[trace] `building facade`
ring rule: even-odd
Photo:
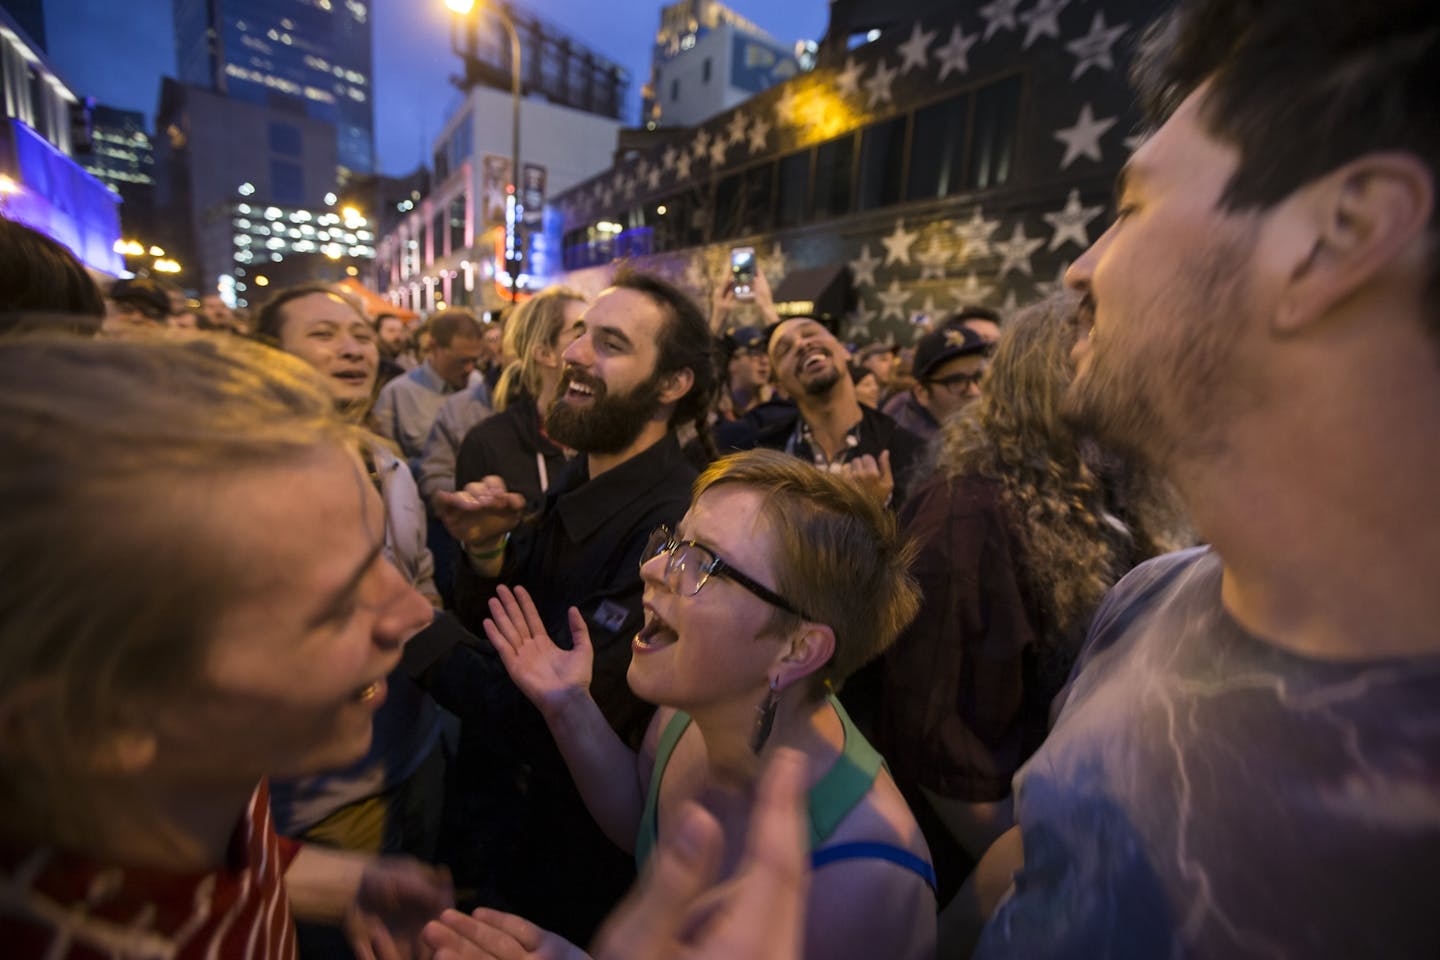
[[[358,208],[334,204],[315,209],[288,207],[235,200],[211,210],[204,223],[200,244],[206,250],[224,250],[231,267],[217,277],[216,288],[230,306],[246,307],[263,303],[271,289],[297,283],[361,276],[375,256],[375,238],[370,221]]]
[[[772,286],[800,270],[831,268],[848,272],[854,309],[840,323],[848,335],[911,342],[918,322],[975,302],[1011,309],[1058,288],[1067,265],[1101,232],[1108,218],[1114,178],[1134,143],[1138,117],[1125,75],[1129,45],[1158,9],[1147,0],[1043,0],[1023,10],[1011,2],[916,4],[921,16],[906,16],[907,3],[893,0],[883,25],[858,17],[836,27],[848,42],[831,44],[817,68],[699,126],[680,143],[627,155],[620,164],[556,199],[564,224],[565,281],[589,290],[603,286],[620,258],[672,276],[705,303],[727,280],[730,248],[752,245]],[[836,4],[852,12],[875,4]]]
[[[652,58],[651,74],[642,94],[642,122],[647,126],[694,126],[801,72],[795,55],[762,29],[714,0],[684,0],[663,8]]]
[[[79,259],[96,271],[116,275],[124,269],[123,258],[114,248],[120,239],[119,196],[87,171],[75,160],[70,109],[79,103],[77,97],[59,77],[20,25],[0,8],[0,99],[5,109],[0,121],[0,214],[31,226],[69,247]]]
[[[209,88],[234,99],[261,106],[287,100],[310,117],[335,125],[339,165],[349,171],[368,174],[375,167],[372,28],[367,0],[173,0],[179,79],[189,85]]]

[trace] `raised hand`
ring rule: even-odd
[[[355,899],[346,913],[342,925],[359,960],[408,960],[425,955],[428,951],[419,937],[426,924],[454,902],[449,871],[427,865],[408,857],[378,857],[364,867]]]
[[[436,512],[452,536],[464,546],[472,548],[487,547],[518,525],[525,508],[525,499],[521,494],[508,491],[502,478],[493,475],[468,484],[458,492],[438,491],[433,501]]]
[[[854,459],[843,465],[840,472],[858,485],[868,497],[881,506],[888,506],[895,486],[891,468],[889,450],[883,450],[878,459],[870,455],[865,455]]]
[[[482,908],[469,915],[450,909],[428,925],[422,935],[424,943],[435,951],[433,960],[589,960],[589,956],[582,950],[559,936],[515,915]]]
[[[485,633],[499,654],[511,678],[531,702],[547,715],[559,712],[577,697],[587,694],[592,674],[593,652],[586,624],[576,607],[568,609],[573,649],[563,650],[552,641],[528,592],[522,586],[513,590],[501,584],[489,602],[491,616],[483,622]]]

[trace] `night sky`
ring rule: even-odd
[[[376,139],[380,172],[399,175],[411,171],[429,157],[431,142],[446,117],[460,102],[459,92],[447,81],[461,66],[449,48],[449,15],[442,0],[374,0]],[[170,0],[47,0],[48,58],[75,92],[112,106],[143,111],[153,123],[161,76],[175,73],[175,56]],[[630,69],[631,79],[625,123],[635,125],[639,114],[639,90],[648,75],[653,38],[659,24],[660,0],[518,0],[515,5],[557,25],[576,39]],[[761,26],[783,43],[820,38],[828,19],[828,0],[729,0],[726,5]]]

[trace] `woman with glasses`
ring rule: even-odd
[[[637,756],[617,738],[588,694],[592,655],[583,620],[571,610],[572,648],[564,650],[551,641],[525,591],[501,589],[485,627],[515,682],[543,713],[592,814],[614,843],[634,852],[643,867],[657,841],[680,824],[687,804],[700,802],[722,826],[726,843],[717,868],[726,876],[737,866],[761,771],[776,748],[792,748],[805,756],[813,876],[806,915],[805,955],[816,958],[925,957],[933,954],[935,905],[928,851],[914,819],[878,755],[851,723],[833,693],[856,668],[884,651],[914,614],[919,597],[907,571],[911,554],[888,511],[870,502],[855,486],[778,451],[756,450],[718,460],[698,479],[691,508],[674,532],[661,527],[651,538],[643,566],[645,623],[634,639],[628,680],[636,694],[660,706]],[[489,938],[508,938],[522,950],[564,951],[557,937],[510,917],[480,912]]]

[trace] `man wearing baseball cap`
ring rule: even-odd
[[[916,343],[913,366],[916,383],[911,389],[897,395],[885,405],[884,411],[901,426],[925,440],[934,437],[945,419],[981,395],[979,385],[986,366],[987,343],[975,331],[956,323],[925,335]]]

